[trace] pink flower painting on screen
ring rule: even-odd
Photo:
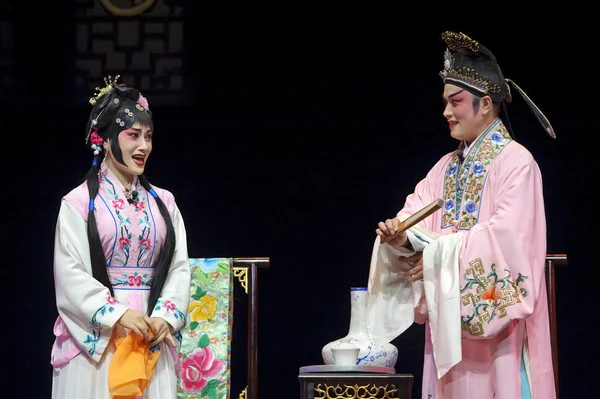
[[[201,392],[208,383],[208,381],[219,375],[225,369],[225,362],[222,360],[215,360],[215,356],[213,351],[209,346],[204,348],[196,348],[182,361],[180,374],[181,380],[181,387],[188,392]]]

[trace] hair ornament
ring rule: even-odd
[[[94,131],[91,135],[90,137],[91,147],[94,151],[94,155],[99,155],[99,154],[102,150],[102,145],[104,140],[97,134],[97,131]]]
[[[94,96],[89,99],[90,104],[94,105],[97,101],[99,98],[113,90],[113,85],[115,85],[120,75],[118,75],[113,79],[109,74],[108,78],[104,77],[105,87],[102,88],[96,87],[95,91]]]
[[[137,104],[143,108],[141,109],[136,105],[137,108],[141,111],[148,110],[149,108],[148,102],[146,98],[141,93],[137,101]]]

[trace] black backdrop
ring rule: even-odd
[[[441,114],[442,31],[463,31],[494,51],[505,73],[529,94],[552,121],[559,139],[548,138],[518,94],[508,109],[517,139],[532,151],[544,175],[548,230],[548,252],[567,252],[570,265],[557,275],[561,398],[596,398],[588,381],[596,375],[598,352],[594,321],[597,306],[593,233],[597,221],[597,73],[593,21],[598,6],[592,3],[547,10],[548,16],[527,15],[515,4],[506,9],[447,5],[448,10],[425,6],[411,10],[359,4],[327,8],[299,3],[257,8],[186,3],[184,61],[187,91],[195,95],[192,101],[152,106],[155,119],[155,148],[146,172],[151,182],[174,193],[187,224],[190,257],[271,256],[272,266],[260,275],[260,398],[298,398],[298,367],[321,363],[321,346],[347,333],[349,317],[349,287],[365,285],[376,223],[395,214],[416,183],[442,155],[456,148]],[[2,93],[0,127],[3,163],[2,192],[4,258],[3,262],[3,343],[1,349],[5,365],[18,365],[1,371],[2,389],[19,398],[48,398],[51,384],[50,352],[55,311],[52,274],[53,233],[60,197],[80,181],[92,157],[82,144],[89,105],[75,100],[69,81],[74,40],[73,6],[70,2],[33,4],[2,1],[2,20],[13,23],[10,72],[16,82]],[[400,350],[396,370],[416,375],[414,398],[419,398],[424,327],[415,325],[393,342]]]

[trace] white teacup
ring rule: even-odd
[[[352,344],[348,343],[341,343],[331,348],[335,361],[335,365],[342,366],[355,366],[357,362],[358,355],[361,349]]]

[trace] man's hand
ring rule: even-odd
[[[379,222],[376,230],[376,234],[380,236],[382,240],[394,234],[398,231],[398,227],[400,222],[398,218],[394,218],[392,219],[388,219],[384,222]],[[406,244],[407,240],[407,236],[405,230],[393,239],[386,243],[394,247],[400,247]]]
[[[412,282],[423,279],[423,264],[422,253],[418,253],[410,257],[404,259],[408,260],[409,265],[414,266],[410,270],[405,273],[404,276],[409,278]]]

